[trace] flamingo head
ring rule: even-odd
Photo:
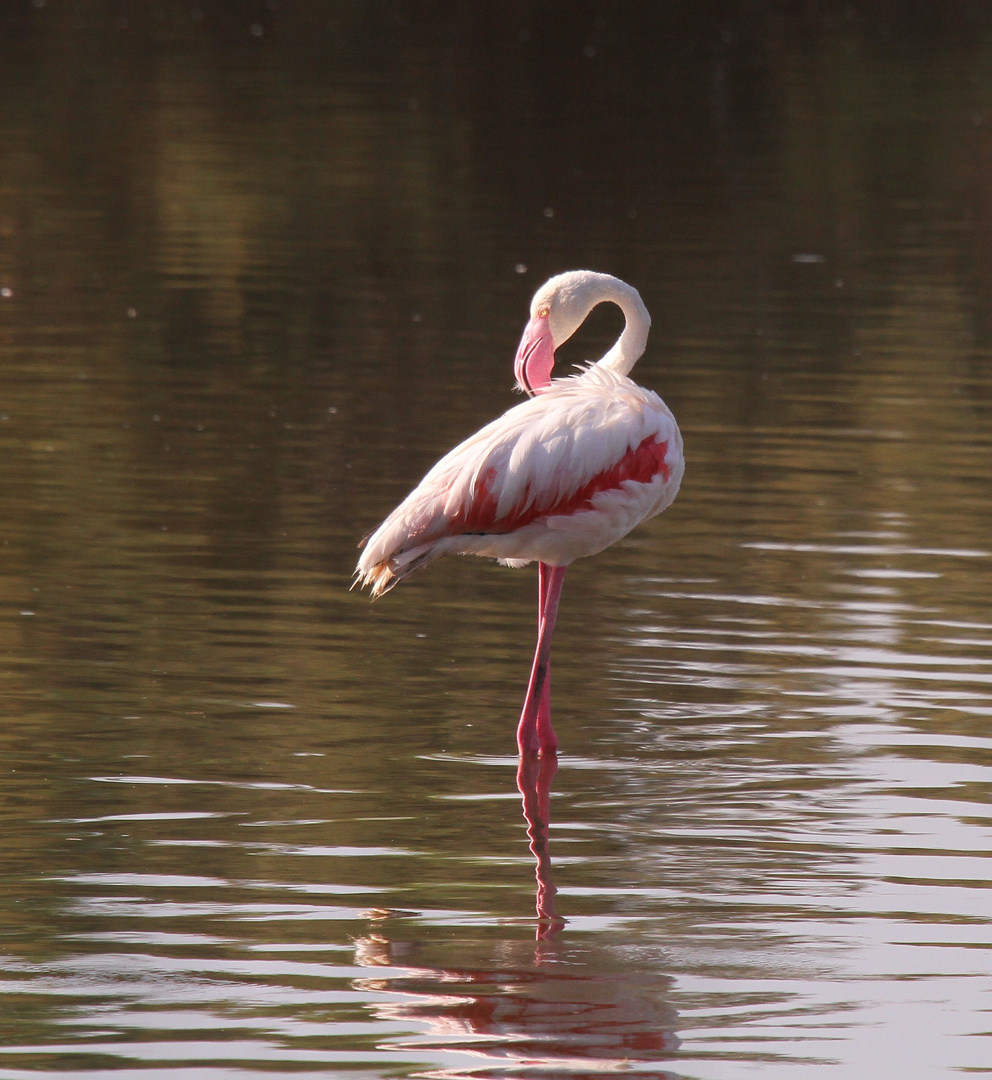
[[[610,298],[609,285],[616,280],[610,276],[589,271],[571,271],[552,278],[537,291],[531,303],[531,317],[524,330],[515,358],[514,371],[518,388],[533,396],[545,390],[550,384],[556,349],[571,337],[597,303]]]
[[[550,385],[554,359],[555,344],[550,327],[549,311],[548,307],[542,307],[534,313],[524,329],[514,362],[514,370],[517,386],[527,394],[533,396]]]

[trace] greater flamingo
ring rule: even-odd
[[[555,754],[558,744],[550,715],[550,649],[565,571],[573,560],[599,552],[669,506],[677,494],[684,468],[681,436],[674,417],[658,395],[637,385],[627,375],[645,348],[651,319],[637,291],[613,275],[575,270],[552,278],[536,292],[514,363],[517,385],[530,396],[450,451],[367,539],[356,570],[356,585],[369,586],[375,599],[431,560],[450,553],[490,556],[513,568],[539,562],[539,610],[537,648],[516,736],[521,755]],[[551,380],[556,348],[570,338],[597,304],[608,301],[618,304],[625,317],[625,329],[603,358],[574,375]]]

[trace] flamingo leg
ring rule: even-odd
[[[551,685],[550,656],[541,688],[541,695],[538,711],[538,734],[543,748],[543,740],[541,736],[543,730],[550,731],[551,739],[557,743],[551,726],[550,709],[550,693]],[[553,568],[543,562],[538,564],[539,574],[539,595],[538,634],[541,634],[545,615],[552,572]]]
[[[551,567],[541,563],[539,571],[539,613],[537,645],[526,696],[517,731],[517,742],[521,754],[555,754],[558,741],[552,726],[550,710],[550,650],[566,567]]]

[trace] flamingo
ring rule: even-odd
[[[627,376],[645,348],[651,318],[636,289],[610,274],[573,270],[551,278],[535,293],[513,367],[518,388],[530,396],[447,453],[384,522],[364,540],[354,584],[369,587],[374,600],[430,561],[452,552],[492,557],[512,568],[539,563],[539,610],[537,644],[516,738],[521,756],[555,755],[558,745],[550,711],[550,650],[566,568],[577,558],[596,554],[669,506],[677,493],[684,469],[682,439],[673,414],[657,394],[638,385]],[[602,359],[567,377],[551,379],[556,349],[573,335],[592,309],[601,302],[615,302],[626,317],[624,330]]]

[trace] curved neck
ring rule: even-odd
[[[625,327],[618,340],[596,364],[626,376],[645,350],[651,322],[649,314],[637,290],[614,278],[609,295],[601,298],[616,303],[621,309],[625,318]]]

